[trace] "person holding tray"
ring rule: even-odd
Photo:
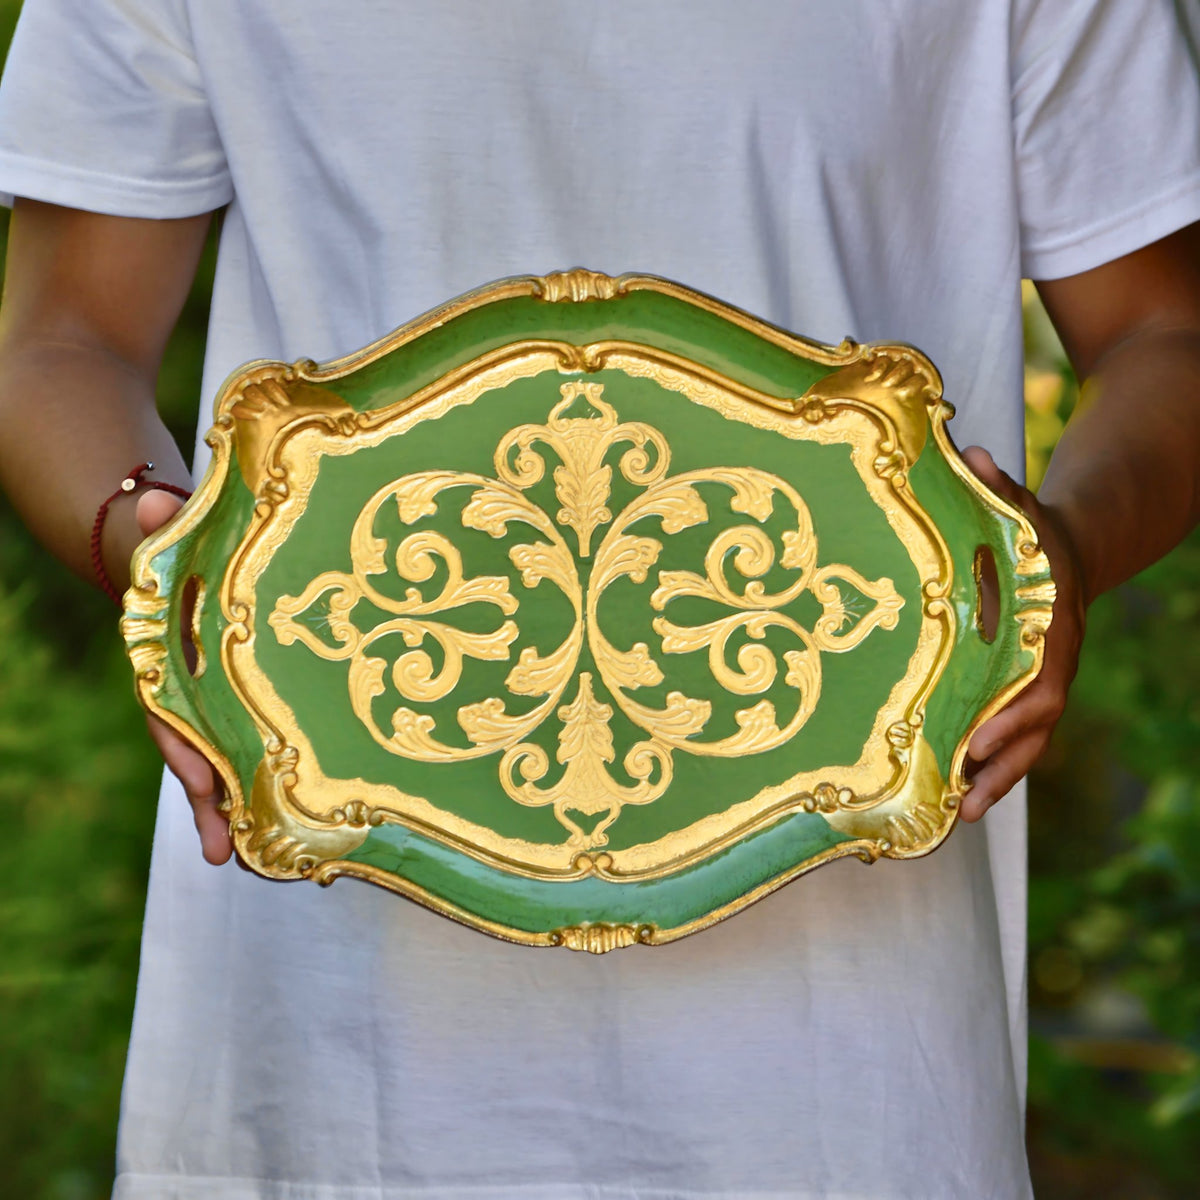
[[[1025,817],[1020,779],[1046,746],[1075,669],[1088,601],[1168,551],[1200,517],[1200,89],[1184,26],[1194,0],[1018,0],[782,3],[777,0],[575,3],[318,4],[297,0],[27,0],[0,88],[0,192],[15,200],[0,328],[0,480],[32,528],[69,566],[123,588],[134,545],[171,515],[204,466],[202,443],[190,473],[154,411],[156,367],[189,287],[214,211],[223,213],[203,395],[247,359],[335,358],[479,283],[576,265],[666,275],[815,339],[912,342],[938,363],[958,413],[950,429],[982,479],[1032,518],[1059,588],[1039,681],[977,732],[963,826],[929,859],[832,865],[699,936],[659,948],[594,958],[495,942],[369,887],[283,888],[227,867],[231,846],[212,767],[161,725],[152,729],[166,760],[122,1117],[116,1197],[380,1200],[785,1197],[1028,1197],[1023,1144]],[[1023,489],[1021,275],[1035,279],[1085,388],[1038,498]]]

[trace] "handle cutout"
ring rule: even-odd
[[[992,644],[996,637],[999,621],[999,577],[994,553],[989,545],[981,544],[976,548],[973,564],[973,573],[976,584],[975,628],[985,643]]]
[[[206,587],[204,580],[198,575],[191,575],[185,582],[181,596],[181,628],[187,630],[184,642],[184,655],[189,673],[195,679],[201,678],[206,670],[206,659],[200,634],[200,622],[205,597]]]

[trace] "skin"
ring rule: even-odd
[[[962,819],[975,822],[1022,778],[1047,747],[1076,671],[1088,605],[1100,593],[1122,582],[1166,553],[1200,521],[1200,229],[1199,224],[1090,272],[1036,285],[1084,387],[1080,405],[1060,441],[1038,497],[1001,472],[984,449],[969,447],[964,456],[983,482],[1031,516],[1059,587],[1042,670],[1035,683],[976,732],[969,747],[973,785],[961,808]],[[188,472],[154,407],[154,386],[163,351],[190,288],[210,217],[157,221],[102,216],[21,200],[13,213],[0,329],[0,482],[27,523],[50,549],[84,578],[92,579],[87,542],[96,509],[134,464],[150,458],[159,465],[153,478],[190,488]],[[188,794],[206,861],[220,865],[232,855],[219,778],[207,761],[161,722],[149,718],[150,735]],[[173,517],[181,502],[165,493],[151,491],[117,500],[110,510],[102,544],[106,568],[119,589],[128,584],[128,561],[138,540]],[[72,468],[54,473],[53,503],[47,503],[45,459],[29,449],[52,444],[56,461]]]

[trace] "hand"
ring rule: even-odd
[[[1076,673],[1085,624],[1086,601],[1078,558],[1067,529],[1055,511],[1039,503],[1034,494],[1011,479],[981,447],[969,447],[963,457],[974,472],[988,487],[1029,516],[1048,558],[1057,590],[1051,626],[1046,636],[1043,664],[1034,682],[975,732],[968,747],[968,772],[972,785],[959,810],[963,821],[974,822],[1023,778],[1048,747],[1054,727],[1065,709],[1069,687]]]
[[[156,716],[147,714],[148,729],[168,768],[181,782],[191,805],[204,859],[215,866],[229,861],[233,851],[228,821],[218,808],[224,797],[219,775],[205,757]],[[170,520],[183,504],[178,498],[161,491],[148,491],[138,498],[137,519],[143,536],[147,536]]]

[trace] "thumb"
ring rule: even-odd
[[[144,537],[154,532],[169,521],[182,506],[183,500],[169,493],[159,490],[145,491],[138,499],[136,510],[137,521],[141,532]]]
[[[998,466],[990,453],[980,446],[969,446],[963,452],[962,457],[975,475],[996,494],[1018,508],[1026,509],[1029,493]]]

